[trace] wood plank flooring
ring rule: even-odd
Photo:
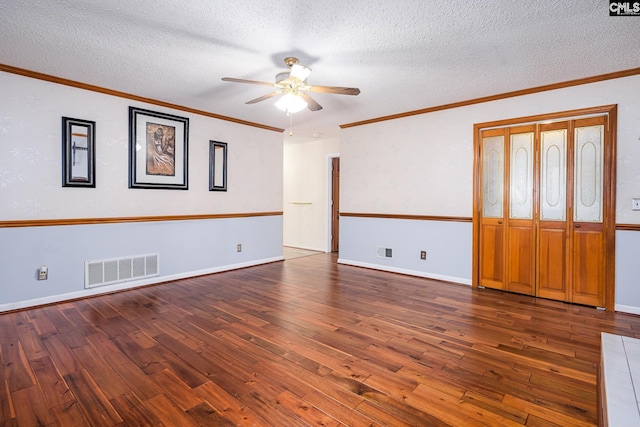
[[[294,247],[287,246],[283,246],[283,256],[285,260],[297,258],[305,256],[316,255],[322,253],[322,252],[305,249]]]
[[[322,254],[97,297],[0,315],[0,426],[313,426],[469,426],[587,426],[597,424],[596,368],[599,361],[600,331],[635,337],[640,336],[640,317],[539,299],[336,264],[335,255]]]

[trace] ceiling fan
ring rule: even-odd
[[[254,104],[279,95],[284,95],[276,102],[276,106],[287,113],[292,113],[300,111],[306,107],[312,111],[322,110],[322,106],[311,97],[307,92],[350,95],[357,95],[361,92],[358,88],[327,86],[312,86],[307,84],[307,79],[312,69],[298,63],[299,59],[292,57],[288,57],[283,60],[290,70],[276,74],[275,83],[227,77],[222,78],[223,81],[254,84],[275,87],[275,91],[249,101],[245,104]]]

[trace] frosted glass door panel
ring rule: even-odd
[[[541,140],[540,177],[540,220],[562,221],[566,221],[566,175],[567,129],[561,129],[559,130],[543,131],[540,135]]]
[[[519,219],[532,219],[533,211],[532,195],[533,189],[533,144],[534,136],[533,132],[511,135],[510,162],[510,218]]]
[[[574,202],[575,206],[574,222],[602,222],[603,205],[602,201],[603,177],[603,155],[604,125],[597,126],[579,127],[575,129],[575,174],[574,178],[575,186],[575,198]]]
[[[504,170],[504,136],[496,136],[483,138],[482,155],[482,169],[483,173],[482,182],[482,197],[483,217],[488,218],[503,218]]]

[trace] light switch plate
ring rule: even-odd
[[[635,211],[640,211],[640,198],[632,198],[632,210]]]

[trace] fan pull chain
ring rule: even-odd
[[[293,136],[293,127],[292,120],[293,114],[288,112],[287,114],[288,114],[290,121],[290,130],[289,135],[290,137]]]

